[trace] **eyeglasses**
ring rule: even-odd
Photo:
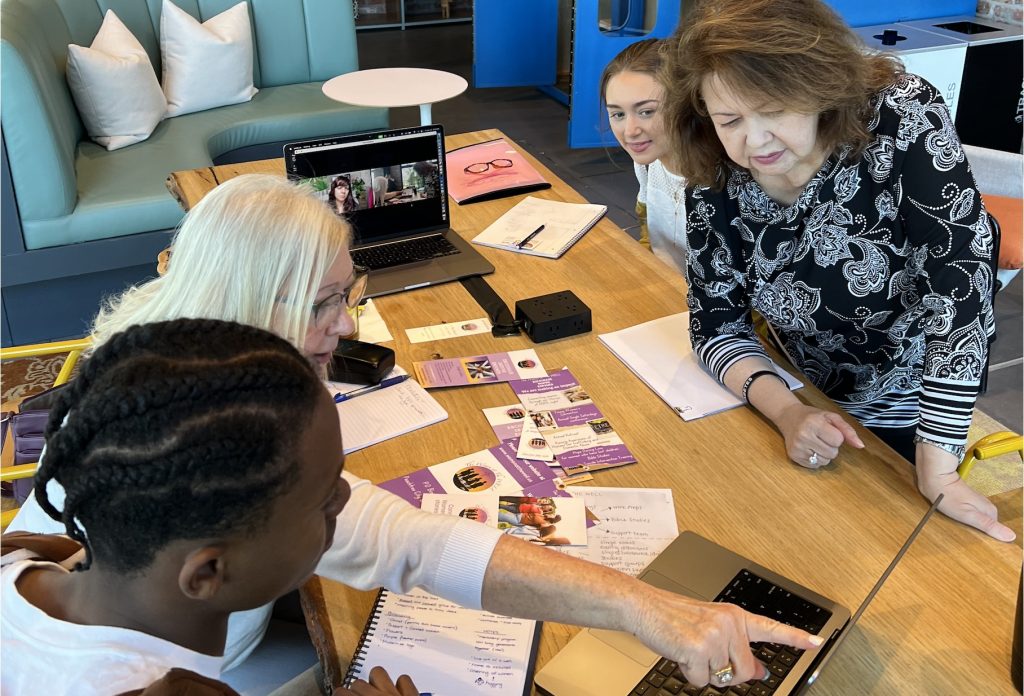
[[[469,173],[483,173],[487,171],[492,167],[497,168],[508,168],[513,166],[513,161],[508,159],[497,159],[484,163],[474,163],[464,168],[464,172]]]
[[[343,292],[335,293],[312,305],[314,324],[318,329],[331,325],[339,319],[343,308],[351,312],[355,312],[364,297],[368,283],[368,268],[356,265],[354,269],[354,279],[351,285]]]

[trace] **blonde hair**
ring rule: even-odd
[[[681,174],[691,185],[721,188],[725,182],[727,156],[704,105],[701,90],[704,79],[713,75],[732,91],[751,97],[761,97],[801,112],[819,114],[817,139],[827,151],[836,152],[843,145],[850,145],[849,159],[857,157],[870,140],[868,129],[873,95],[894,82],[903,66],[891,55],[867,53],[862,42],[833,10],[818,0],[701,0],[682,20],[663,53],[662,83],[668,85],[665,114],[666,128],[673,140]]]
[[[314,300],[323,278],[340,253],[347,253],[350,237],[349,225],[330,211],[307,186],[297,186],[278,176],[252,174],[239,176],[216,187],[189,212],[174,237],[171,260],[165,275],[130,289],[107,301],[97,316],[92,327],[93,348],[98,347],[115,334],[133,325],[184,318],[200,318],[233,321],[275,332],[302,350]]]

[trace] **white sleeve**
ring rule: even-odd
[[[502,533],[498,530],[470,520],[425,512],[410,505],[407,501],[346,471],[342,474],[352,487],[352,495],[338,519],[333,543],[321,559],[317,569],[319,575],[359,589],[369,589],[382,586],[396,592],[406,592],[417,587],[469,608],[481,608],[483,578],[495,546]]]
[[[43,511],[37,501],[33,490],[25,501],[8,527],[8,531],[23,531],[46,534],[66,534],[66,529],[63,523],[53,519]],[[47,491],[50,502],[60,511],[63,507],[65,493],[61,485],[52,479],[47,486]]]
[[[646,165],[641,165],[634,162],[634,171],[639,184],[639,189],[637,199],[638,203],[646,205],[647,201],[648,170]]]

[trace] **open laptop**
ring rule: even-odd
[[[741,689],[690,686],[673,663],[650,651],[631,634],[587,628],[576,635],[534,678],[540,692],[549,696],[660,696],[670,694],[720,694],[752,696],[785,696],[802,693],[811,685],[934,512],[941,498],[941,494],[923,517],[852,618],[844,607],[692,532],[681,533],[640,575],[640,579],[657,587],[697,599],[733,602],[749,610],[826,637],[826,642],[816,650],[801,651],[774,644],[751,644],[752,651],[772,671],[768,681],[747,682]]]
[[[284,155],[287,176],[294,181],[308,181],[330,207],[348,220],[353,230],[352,256],[355,263],[370,268],[367,296],[372,297],[494,272],[494,267],[450,228],[443,130],[439,125],[363,133],[292,143],[285,146]]]

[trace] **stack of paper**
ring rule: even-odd
[[[692,352],[689,334],[689,312],[684,312],[648,322],[615,332],[599,335],[599,339],[647,385],[687,422],[741,405],[740,399],[727,390],[717,379],[706,371]],[[775,370],[784,378],[791,389],[801,388],[802,382],[775,365]]]

